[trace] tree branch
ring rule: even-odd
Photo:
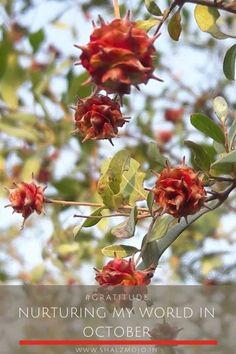
[[[225,3],[224,1],[220,1],[202,0],[184,0],[183,3],[190,3],[202,5],[210,7],[215,8],[226,11],[232,13],[236,14],[236,5],[235,1],[231,1],[231,3]]]
[[[212,0],[214,1],[208,0],[174,0],[171,4],[164,12],[162,19],[156,29],[155,34],[157,34],[164,23],[168,18],[176,6],[177,7],[182,8],[185,4],[190,3],[197,5],[202,5],[226,11],[230,13],[236,14],[236,4],[235,0],[230,3],[225,3],[224,0]]]

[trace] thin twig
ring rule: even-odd
[[[180,1],[178,0],[174,0],[172,3],[164,12],[162,19],[159,23],[154,34],[155,35],[157,34],[164,23],[168,18],[171,13],[176,6],[179,5]]]
[[[102,215],[98,216],[97,214],[97,216],[89,215],[84,215],[74,214],[73,218],[74,217],[80,218],[95,219],[99,219],[113,217],[123,216],[128,217],[130,216],[130,214],[122,213],[115,213],[117,214]]]
[[[115,17],[115,18],[120,19],[120,11],[119,4],[119,0],[113,0],[114,13]]]
[[[100,207],[106,207],[105,205],[100,203],[86,202],[68,201],[63,200],[51,199],[45,199],[45,203],[50,203],[65,206],[87,206],[99,208]],[[130,206],[126,205],[118,208],[118,210],[130,210],[133,208]],[[144,208],[140,207],[141,208],[137,208],[138,212],[147,212],[148,210],[148,208]],[[108,207],[107,209],[109,209]]]
[[[45,202],[47,203],[51,203],[60,205],[69,206],[83,206],[98,207],[102,207],[105,205],[98,203],[86,202],[68,201],[52,199],[46,199]]]

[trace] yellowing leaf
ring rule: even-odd
[[[219,11],[217,9],[201,5],[196,5],[194,13],[195,19],[200,29],[204,32],[210,33],[214,38],[221,39],[225,39],[229,37],[229,36],[221,32],[216,23],[220,15]]]
[[[217,9],[216,9],[201,5],[196,5],[194,14],[195,16],[196,21],[199,27],[202,31],[207,32],[215,25],[216,21],[220,16],[220,15]]]
[[[170,36],[173,40],[178,41],[182,30],[181,21],[181,16],[179,11],[177,11],[172,17],[169,22],[168,27],[168,31]]]
[[[207,276],[209,272],[210,272],[216,268],[222,266],[222,260],[220,256],[214,255],[215,256],[204,257],[201,262],[202,268],[202,274],[205,276]]]
[[[102,198],[104,204],[111,209],[117,209],[124,203],[134,206],[135,202],[139,200],[143,200],[147,198],[147,193],[143,187],[143,181],[146,174],[139,170],[140,164],[134,159],[130,158],[129,153],[125,150],[121,150],[110,160],[105,161],[102,167],[102,174],[100,179],[98,183],[98,192]]]
[[[60,21],[56,21],[51,24],[58,29],[63,29],[61,30],[69,29],[70,27],[67,23]]]
[[[135,206],[131,211],[129,218],[124,222],[118,225],[114,228],[111,231],[112,235],[113,235],[116,237],[121,239],[130,238],[134,236],[136,223],[137,221],[137,207]]]
[[[226,101],[223,97],[219,96],[217,96],[213,101],[213,106],[215,113],[220,120],[224,122],[224,121],[226,118],[228,111],[228,106]]]
[[[135,205],[136,202],[140,200],[145,200],[147,197],[148,193],[144,190],[143,186],[143,182],[145,177],[145,173],[140,171],[140,166],[139,162],[134,159],[131,158],[130,163],[129,169],[123,173],[121,185],[121,190],[122,194],[127,201],[129,205]]]
[[[160,22],[160,20],[155,18],[150,17],[149,19],[145,20],[141,20],[137,21],[137,27],[141,29],[142,29],[147,32],[152,28],[155,26],[157,26]]]
[[[108,256],[106,257],[117,258],[115,257],[122,258],[127,257],[132,255],[138,252],[138,249],[132,246],[124,245],[113,245],[103,248],[102,251],[103,255]]]
[[[3,99],[7,104],[9,108],[16,109],[18,106],[18,97],[17,90],[23,82],[25,78],[25,74],[23,69],[18,65],[17,58],[15,54],[12,54],[8,56],[8,64],[4,74],[1,81],[0,89],[0,93]]]
[[[59,255],[64,256],[68,255],[69,254],[75,253],[79,251],[79,244],[75,242],[74,243],[62,244],[58,246],[56,250]]]
[[[21,178],[24,182],[25,181],[31,180],[32,176],[32,174],[36,177],[38,173],[40,168],[41,162],[40,160],[37,156],[33,156],[25,160],[23,169],[21,173]]]

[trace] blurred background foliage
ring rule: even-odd
[[[162,29],[162,35],[157,41],[157,74],[164,79],[164,84],[151,82],[139,92],[134,89],[130,95],[124,98],[123,112],[132,118],[129,124],[121,129],[120,138],[114,140],[114,148],[107,142],[88,142],[82,144],[79,136],[71,134],[74,129],[72,106],[78,97],[86,97],[91,93],[91,87],[82,85],[87,76],[81,67],[73,66],[80,53],[72,44],[87,43],[92,26],[90,22],[100,14],[110,20],[113,12],[110,0],[56,0],[52,1],[46,0],[0,0],[0,7],[0,149],[0,184],[11,188],[13,181],[30,180],[33,173],[38,182],[48,186],[46,196],[65,200],[98,202],[97,186],[102,160],[111,157],[120,149],[125,147],[140,164],[146,174],[145,187],[152,187],[154,180],[149,170],[159,170],[158,150],[174,164],[180,163],[184,155],[194,164],[194,158],[184,144],[184,140],[191,138],[211,149],[209,142],[197,134],[189,124],[189,115],[194,112],[200,112],[213,117],[212,99],[219,95],[225,97],[231,109],[230,114],[232,121],[236,118],[236,107],[235,84],[224,77],[222,68],[223,56],[234,40],[219,41],[199,31],[194,21],[191,4],[184,7],[182,19],[183,31],[178,44],[168,36],[166,25]],[[2,282],[16,283],[27,282],[39,284],[77,284],[94,282],[93,266],[100,267],[105,263],[101,248],[115,242],[116,238],[111,232],[111,227],[122,221],[104,219],[91,229],[83,228],[78,241],[74,240],[73,228],[84,221],[73,217],[74,213],[87,215],[91,213],[90,207],[46,206],[46,216],[31,216],[22,232],[19,228],[21,221],[20,215],[11,216],[11,210],[2,208],[7,202],[7,192],[1,187],[0,234],[0,278]],[[232,282],[236,280],[235,256],[236,245],[235,196],[230,203],[205,216],[187,229],[166,253],[156,271],[155,282],[162,283]],[[130,8],[135,19],[147,19],[151,16],[146,11],[143,0],[121,1],[123,15]],[[136,242],[139,247],[147,225],[145,220],[137,230]],[[235,26],[235,16],[225,15],[227,27]],[[161,1],[159,6],[164,10],[169,2]]]

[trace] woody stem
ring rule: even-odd
[[[106,205],[99,203],[87,202],[69,201],[53,199],[47,199],[46,197],[45,202],[45,203],[54,204],[65,206],[86,206],[98,208],[103,207]],[[126,205],[120,207],[119,210],[130,210],[133,208],[130,206]],[[143,207],[139,208],[138,209],[139,212],[144,212],[144,213],[148,212],[148,209],[146,208],[141,208]],[[107,209],[109,209],[108,207]]]
[[[115,18],[120,19],[120,11],[119,4],[119,0],[113,0],[114,13],[115,17]]]

